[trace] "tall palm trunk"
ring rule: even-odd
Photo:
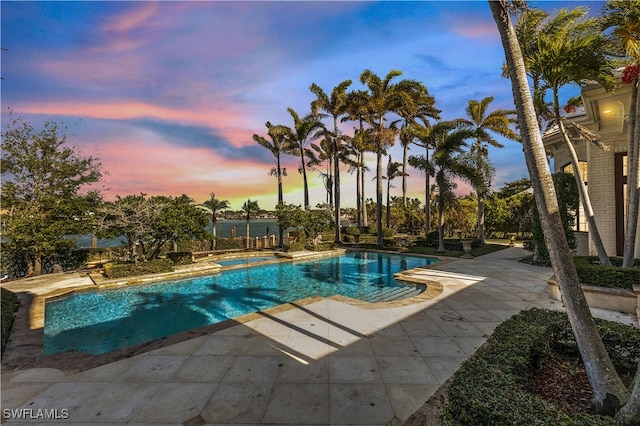
[[[444,201],[440,200],[438,204],[438,235],[439,239],[438,248],[437,252],[442,253],[447,252],[444,244],[444,234],[445,218],[444,214],[445,208]],[[441,197],[442,199],[442,194]]]
[[[638,164],[640,156],[640,111],[638,91],[638,87],[639,81],[637,76],[633,83],[629,123],[629,130],[627,158],[627,207],[623,259],[623,267],[631,268],[634,264],[635,250],[640,200],[640,165]]]
[[[357,224],[359,230],[362,225],[362,206],[361,191],[362,193],[361,186],[361,176],[362,170],[360,165],[360,161],[359,156],[362,154],[358,153],[358,164],[356,167],[356,202]]]
[[[387,180],[387,187],[386,208],[386,228],[390,228],[390,220],[391,214],[390,197],[391,179],[388,175]]]
[[[278,192],[278,204],[283,204],[283,193],[282,172],[280,160],[280,156],[278,155],[276,156],[277,168]],[[278,231],[279,247],[283,248],[284,229],[280,226],[278,226]]]
[[[365,168],[364,153],[361,153],[360,161],[361,173],[361,186],[362,206],[361,204],[362,212],[362,227],[368,227],[368,217],[366,201],[365,184]]]
[[[628,398],[628,392],[615,371],[600,337],[582,290],[563,229],[553,183],[539,129],[527,79],[525,66],[519,44],[508,13],[502,1],[488,1],[499,31],[504,49],[518,115],[525,158],[529,172],[547,246],[549,250],[554,272],[561,290],[566,309],[587,374],[594,394],[593,401],[597,411],[603,413],[608,410],[614,410],[608,414],[613,415],[620,405],[625,403]]]
[[[425,237],[426,239],[431,229],[431,213],[430,209],[431,197],[431,193],[430,174],[429,170],[425,170],[425,223]],[[428,144],[424,144],[426,145],[426,163],[428,166],[429,158],[429,149]]]
[[[335,243],[341,243],[340,202],[340,171],[339,164],[340,144],[338,136],[337,123],[337,117],[334,116],[334,136],[333,134],[334,142],[334,182],[335,190],[333,195],[335,203],[335,224],[336,228],[335,233]]]
[[[376,155],[377,155],[376,178],[376,198],[377,204],[376,208],[377,218],[377,248],[381,249],[384,248],[383,232],[382,221],[382,210],[383,194],[382,175],[383,177],[382,168],[382,154],[380,149],[378,149]]]
[[[478,193],[477,195],[478,199],[477,220],[477,228],[478,238],[482,246],[485,246],[484,229],[485,216],[484,209],[484,199],[482,195]]]
[[[402,174],[402,196],[403,206],[406,207],[407,205],[407,195],[406,197],[407,189],[407,173],[406,173],[408,150],[408,142],[403,144],[403,151]]]
[[[309,210],[310,206],[309,201],[309,197],[307,177],[305,162],[304,151],[302,147],[300,147],[301,164],[301,168],[303,176],[304,196],[304,206],[305,210]]]
[[[249,216],[248,218],[247,216],[246,223],[246,248],[249,249],[251,248],[250,227],[249,223],[250,221]]]
[[[216,244],[216,229],[217,219],[214,213],[211,215],[212,227],[212,233],[211,250],[215,250]]]

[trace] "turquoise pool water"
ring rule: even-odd
[[[253,263],[271,260],[275,260],[279,258],[273,256],[260,256],[237,258],[217,261],[215,262],[222,266],[226,266],[245,265]]]
[[[44,354],[72,351],[100,354],[226,320],[242,315],[311,296],[331,296],[337,294],[367,301],[369,296],[384,289],[409,285],[394,281],[393,273],[436,262],[438,259],[380,253],[358,252],[335,257],[303,262],[283,262],[225,271],[217,275],[86,292],[81,292],[47,302],[45,309]]]

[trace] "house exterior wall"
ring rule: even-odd
[[[608,256],[616,256],[616,204],[614,186],[615,188],[614,163],[614,150],[605,151],[595,146],[590,146],[588,150],[589,151],[588,162],[589,178],[588,187],[589,196],[591,200],[598,230]],[[609,135],[603,137],[603,142],[610,146],[614,144],[619,135]],[[597,254],[591,238],[589,244],[589,252],[592,256]]]

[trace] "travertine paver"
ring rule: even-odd
[[[517,262],[524,254],[523,249],[511,248],[475,259],[450,261],[416,273],[427,279],[442,282],[443,292],[434,299],[404,306],[382,305],[377,309],[328,298],[282,311],[261,313],[256,319],[236,326],[68,376],[57,370],[39,369],[7,373],[2,382],[2,409],[68,409],[69,419],[48,420],[36,419],[32,423],[118,424],[122,423],[143,425],[182,424],[190,419],[209,424],[370,424],[374,425],[397,424],[406,419],[453,374],[460,364],[482,344],[500,322],[523,309],[533,306],[561,309],[562,304],[547,297],[546,281],[551,270]],[[630,317],[595,309],[596,314],[628,321]]]

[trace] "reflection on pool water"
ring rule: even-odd
[[[438,259],[381,253],[357,252],[339,256],[301,262],[284,262],[230,270],[216,275],[191,278],[168,282],[133,285],[125,287],[75,293],[59,299],[47,301],[45,311],[44,354],[69,351],[78,351],[100,354],[226,320],[242,315],[311,296],[331,296],[336,294],[372,302],[388,300],[403,292],[413,296],[426,288],[395,281],[393,273],[433,263]]]
[[[248,257],[234,258],[216,261],[216,262],[222,266],[228,266],[243,265],[260,262],[272,260],[276,260],[278,258],[273,255],[269,256],[258,256]]]

